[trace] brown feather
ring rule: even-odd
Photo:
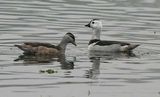
[[[55,48],[56,46],[49,43],[45,43],[35,42],[26,42],[23,44],[29,45],[34,47],[41,46],[51,47]]]
[[[37,48],[36,56],[37,55],[50,56],[58,56],[59,51],[58,50],[54,48],[50,48],[42,46],[40,46],[38,47]]]
[[[55,46],[51,44],[47,43],[40,43],[36,42],[32,43],[31,42],[27,42],[21,45],[14,45],[25,52],[24,53],[24,54],[33,55],[43,55],[45,56],[50,55],[48,56],[56,55],[56,57],[60,49],[58,46]]]

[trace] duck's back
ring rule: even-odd
[[[25,42],[24,44],[20,45],[14,45],[25,52],[24,53],[24,54],[33,55],[56,55],[57,54],[59,49],[58,46],[53,45],[49,43],[45,43],[35,42]]]
[[[91,51],[97,51],[112,52],[126,52],[130,51],[140,45],[135,44],[131,44],[126,42],[112,41],[105,41],[97,39],[93,39],[91,40],[90,41],[88,45],[88,50]]]
[[[29,45],[33,47],[43,46],[47,47],[51,47],[55,48],[56,46],[49,43],[45,43],[37,42],[24,42],[25,45]]]

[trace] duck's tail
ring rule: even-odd
[[[134,49],[140,45],[138,44],[130,44],[127,49],[130,51]]]
[[[129,52],[133,50],[134,49],[140,45],[138,44],[129,44],[131,45],[126,45],[122,47],[121,46],[121,51],[124,52]]]
[[[28,49],[21,45],[13,45],[24,51],[28,51]]]
[[[15,46],[22,50],[23,52],[24,50],[24,54],[33,54],[34,53],[32,49],[23,45],[13,45]]]

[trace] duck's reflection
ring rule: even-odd
[[[61,69],[74,69],[74,62],[75,60],[66,60],[66,58],[65,54],[62,54],[57,57],[42,56],[38,56],[28,55],[21,55],[16,59],[13,61],[23,61],[23,63],[28,64],[33,64],[46,63],[50,63],[56,61],[60,63],[61,65]],[[73,58],[75,59],[75,57]]]
[[[100,61],[102,58],[106,60],[113,60],[119,58],[124,58],[135,57],[137,56],[133,53],[132,52],[128,53],[111,53],[97,52],[89,52],[89,57],[92,63],[92,65],[91,69],[87,70],[86,75],[87,78],[96,79],[97,79],[99,74],[100,74]]]
[[[110,60],[118,58],[123,58],[136,57],[136,55],[132,52],[124,53],[118,52],[114,53],[104,52],[96,51],[98,52],[93,51],[95,52],[90,51],[89,54],[90,59],[92,57],[96,57],[105,58],[106,60]]]
[[[74,60],[70,61],[72,60],[66,60],[66,56],[65,55],[61,55],[60,57],[59,55],[58,62],[60,62],[61,65],[61,69],[74,69],[74,63],[75,59],[77,58],[73,57]]]
[[[97,77],[100,73],[99,66],[100,68],[100,57],[91,57],[90,59],[92,63],[92,65],[91,69],[89,69],[86,73],[86,77],[89,78],[96,79]]]

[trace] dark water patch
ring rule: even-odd
[[[136,71],[138,69],[130,68],[126,68],[128,67],[124,68],[118,68],[116,69],[125,70]]]
[[[52,83],[38,84],[16,84],[4,85],[0,85],[0,88],[6,88],[11,87],[9,88],[14,87],[35,87],[48,86],[61,85],[63,85],[68,84],[66,85],[73,84],[82,84],[93,83],[95,82],[60,82],[58,83]]]
[[[57,78],[48,78],[42,77],[44,78],[6,78],[0,79],[0,81],[11,81],[18,80],[16,81],[21,80],[52,80]],[[7,75],[8,75],[8,74],[7,73]]]
[[[34,91],[27,91],[21,90],[23,91],[14,91],[12,92],[23,93],[32,93]]]
[[[145,70],[151,73],[160,73],[160,69],[156,68],[158,69],[152,68],[154,69],[150,68],[150,69]]]
[[[145,62],[126,62],[124,63],[131,64],[145,64]]]
[[[145,80],[155,81],[160,79],[160,76],[146,76],[149,78]]]
[[[126,85],[114,85],[116,84],[112,85],[101,84],[97,86],[106,87],[122,87]]]
[[[9,73],[0,73],[0,75],[13,75],[15,74]],[[4,80],[2,79],[0,79],[0,80]]]
[[[136,79],[132,78],[134,79],[130,78],[132,79],[124,79],[125,81],[123,82],[130,83],[139,84],[143,83],[147,83],[151,82],[145,79]]]

